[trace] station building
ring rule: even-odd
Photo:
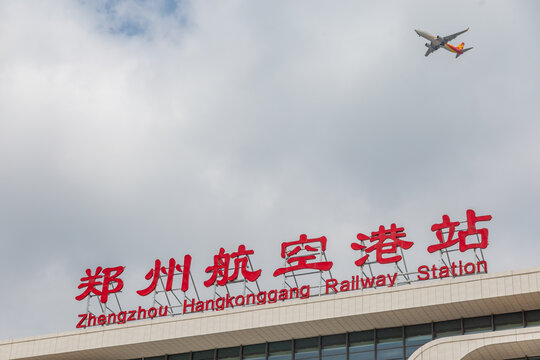
[[[413,360],[500,359],[540,359],[540,268],[493,274],[484,274],[414,283],[409,285],[362,290],[278,302],[261,306],[253,306],[137,321],[119,325],[100,326],[56,334],[4,341],[0,341],[0,360],[53,360],[132,360],[326,360],[409,359]]]

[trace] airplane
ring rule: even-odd
[[[428,49],[425,54],[426,57],[433,52],[441,48],[456,54],[456,59],[461,55],[467,51],[471,50],[474,47],[466,48],[464,50],[464,42],[457,46],[450,45],[448,42],[454,39],[458,36],[468,31],[469,29],[468,27],[467,29],[454,34],[442,37],[440,36],[434,36],[427,32],[422,30],[416,29],[415,31],[419,36],[424,38],[430,41],[430,43],[426,43],[425,45]]]

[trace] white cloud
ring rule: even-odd
[[[279,263],[279,243],[297,239],[300,233],[329,237],[328,254],[336,260],[336,273],[346,276],[355,269],[349,245],[356,234],[395,222],[405,227],[411,240],[416,241],[411,263],[429,260],[422,249],[435,238],[428,228],[444,213],[463,219],[468,207],[492,214],[492,271],[511,269],[517,257],[524,266],[535,266],[534,251],[522,251],[525,245],[537,250],[534,225],[538,214],[538,135],[538,51],[524,35],[536,32],[535,3],[461,3],[457,6],[426,2],[396,4],[300,2],[254,3],[244,2],[186,3],[168,8],[166,2],[31,2],[3,1],[0,5],[0,194],[1,271],[10,287],[40,282],[45,289],[57,287],[54,273],[63,273],[62,284],[49,301],[71,309],[78,280],[86,267],[126,265],[132,285],[150,269],[155,259],[193,254],[196,279],[205,280],[204,270],[221,245],[232,252],[241,242],[255,250],[255,266],[263,268],[264,283],[272,283],[271,270]],[[476,48],[457,60],[442,50],[425,59],[423,43],[412,31],[417,27],[445,35],[470,25],[472,30],[462,39]],[[57,314],[34,327],[24,318],[0,330],[2,339],[72,328],[72,322]],[[51,269],[43,279],[33,270],[16,267],[26,261]],[[40,300],[29,296],[24,307],[32,315]]]

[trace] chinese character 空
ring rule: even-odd
[[[240,245],[237,252],[233,252],[232,254],[225,253],[224,248],[221,248],[218,254],[214,256],[214,264],[205,270],[206,273],[211,273],[210,278],[204,282],[204,286],[208,287],[216,283],[217,279],[217,285],[223,286],[230,282],[234,281],[237,279],[240,272],[245,279],[250,282],[256,281],[259,277],[262,270],[252,271],[248,270],[247,266],[249,260],[248,255],[254,254],[254,250],[246,250],[245,245]],[[231,260],[234,260],[234,269],[229,268]],[[229,270],[233,270],[232,274]]]
[[[120,292],[124,286],[123,281],[118,277],[124,270],[123,266],[108,268],[103,269],[100,265],[96,270],[94,274],[92,274],[91,269],[86,269],[86,275],[88,276],[80,278],[81,284],[77,287],[80,289],[86,289],[80,295],[76,296],[76,300],[80,301],[87,297],[91,293],[98,296],[101,303],[106,303],[108,299],[109,294]],[[115,285],[111,287],[114,283]]]
[[[170,258],[168,267],[161,266],[161,262],[159,259],[155,260],[155,266],[146,274],[145,279],[148,280],[152,279],[151,283],[146,289],[137,291],[138,295],[145,296],[156,290],[155,289],[162,273],[168,277],[165,285],[165,291],[171,291],[173,286],[173,279],[176,271],[181,272],[182,274],[182,280],[181,291],[186,292],[189,287],[189,280],[191,260],[191,255],[185,255],[184,259],[183,270],[181,265],[176,263],[176,259]]]
[[[356,243],[351,243],[351,248],[354,250],[364,250],[367,254],[354,262],[358,266],[363,266],[372,251],[376,251],[376,261],[381,264],[393,263],[398,262],[402,259],[401,255],[396,254],[398,246],[404,249],[408,249],[413,246],[414,242],[402,240],[401,238],[406,236],[406,234],[403,227],[397,228],[395,224],[391,224],[390,228],[386,229],[382,224],[379,228],[379,231],[373,232],[368,236],[361,233],[357,234],[357,239],[363,242],[367,240],[375,243],[369,247]],[[389,255],[394,253],[394,256],[386,257],[382,255]]]
[[[482,221],[488,221],[492,219],[491,215],[476,216],[475,211],[470,209],[466,211],[467,219],[467,230],[458,231],[458,238],[454,238],[456,227],[460,225],[460,222],[451,222],[448,215],[442,215],[442,223],[432,225],[431,230],[435,232],[436,236],[440,243],[428,246],[428,252],[432,253],[439,250],[452,246],[459,242],[459,248],[460,252],[475,248],[485,249],[488,244],[488,229],[484,228],[480,229],[476,229],[476,223]],[[466,242],[466,238],[472,235],[480,235],[480,242],[468,244]],[[445,240],[443,230],[448,228],[447,237]]]
[[[283,242],[281,246],[281,257],[286,260],[287,264],[297,263],[288,267],[278,268],[273,274],[274,277],[278,276],[287,272],[304,269],[314,269],[322,271],[330,270],[333,265],[331,261],[307,262],[316,259],[318,251],[325,252],[327,239],[323,236],[319,238],[308,239],[306,234],[302,234],[298,241],[287,242]],[[309,253],[307,254],[296,256],[298,254],[303,250]],[[320,249],[309,244],[317,244],[318,242],[320,245]]]

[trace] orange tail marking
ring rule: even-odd
[[[461,43],[461,44],[456,47],[460,50],[462,50],[464,47],[464,42]]]

